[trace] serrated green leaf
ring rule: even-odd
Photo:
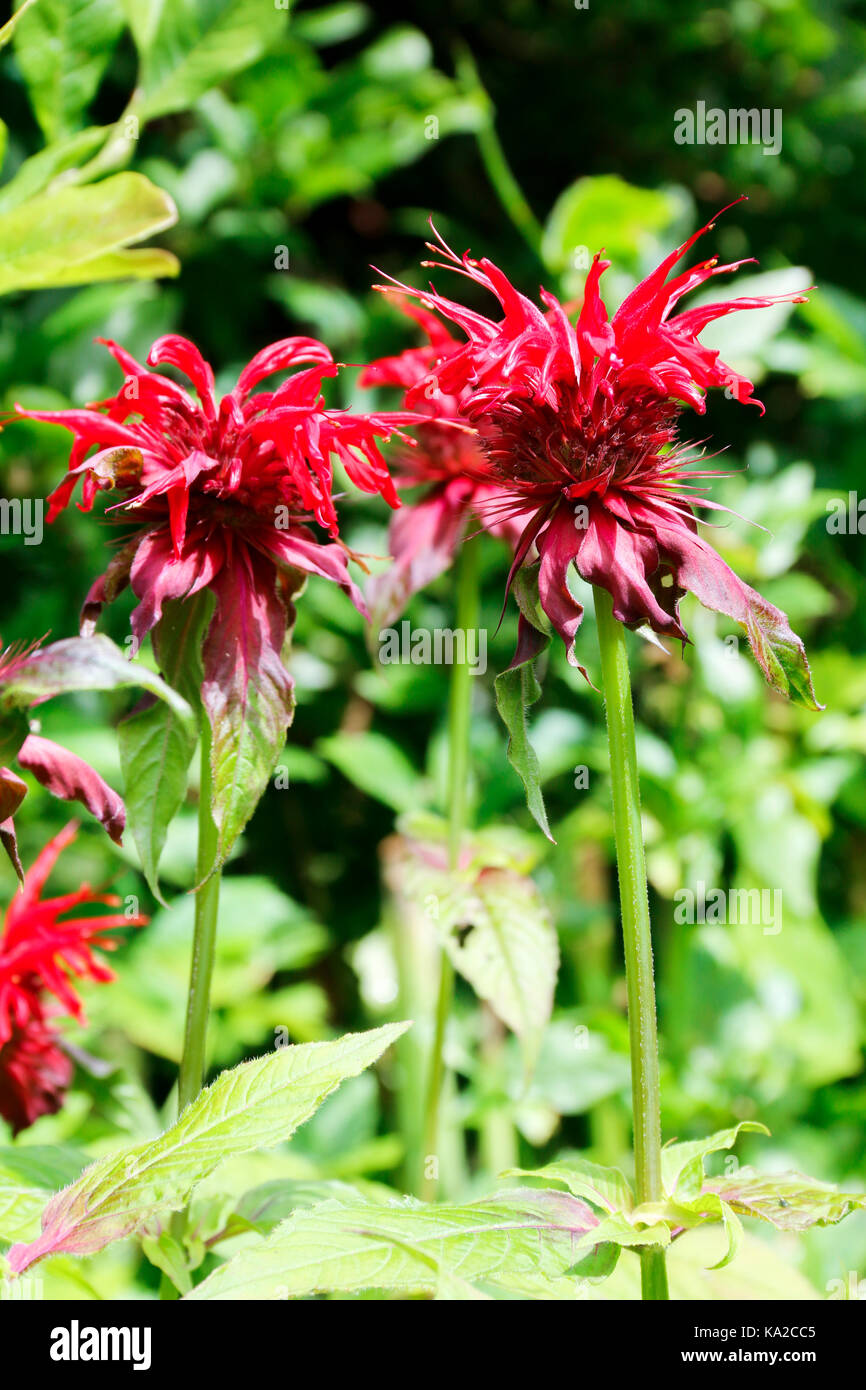
[[[760,1174],[749,1168],[742,1168],[729,1176],[708,1180],[707,1187],[736,1212],[764,1220],[781,1230],[802,1231],[816,1225],[836,1224],[854,1211],[866,1208],[866,1193],[839,1192],[835,1187],[793,1171],[776,1174]]]
[[[479,855],[467,867],[453,872],[447,867],[445,846],[395,838],[388,859],[388,881],[393,891],[423,906],[454,966],[495,1013],[521,1040],[526,1072],[533,1070],[544,1030],[551,1016],[559,959],[558,938],[548,911],[532,879],[508,869],[485,866]]]
[[[107,279],[107,272],[129,274],[157,264],[149,253],[146,260],[117,261],[116,255],[130,243],[136,243],[174,224],[178,215],[171,199],[141,174],[126,172],[113,175],[91,186],[65,186],[54,192],[44,192],[0,214],[0,293],[81,282],[88,278],[88,264],[93,268],[95,278]],[[171,272],[164,257],[161,274]],[[113,253],[116,259],[106,261]]]
[[[563,1273],[574,1261],[574,1240],[592,1228],[596,1218],[584,1203],[561,1192],[517,1190],[466,1206],[428,1206],[407,1197],[401,1205],[323,1203],[309,1211],[297,1213],[275,1229],[266,1241],[235,1256],[187,1296],[195,1300],[223,1299],[240,1300],[302,1297],[317,1292],[384,1288],[436,1292],[440,1278],[457,1277],[472,1284],[481,1281],[509,1290],[520,1290],[528,1279],[564,1285],[563,1296],[580,1297],[578,1281],[563,1281]]]
[[[75,130],[81,115],[95,94],[123,27],[123,19],[114,0],[41,0],[21,16],[15,32],[15,48],[18,65],[24,77],[36,117],[48,141],[62,139]]]
[[[476,993],[522,1041],[526,1072],[532,1072],[545,1026],[550,1020],[559,962],[558,938],[550,914],[533,881],[504,869],[484,869],[473,885],[474,903],[462,912],[460,921],[449,924],[438,921],[441,940],[455,968],[469,981]]]
[[[585,1198],[600,1210],[612,1213],[619,1211],[628,1211],[634,1206],[634,1197],[629,1183],[618,1169],[599,1165],[578,1156],[565,1156],[536,1170],[517,1168],[508,1170],[500,1176],[532,1178],[545,1183],[556,1182],[562,1183],[573,1195]]]
[[[818,701],[814,691],[810,669],[803,642],[791,629],[783,613],[765,601],[755,599],[745,628],[753,653],[769,684],[781,694],[808,709],[818,711],[824,708]]]
[[[51,1199],[43,1212],[41,1237],[9,1252],[10,1267],[18,1274],[46,1255],[59,1253],[92,1254],[116,1240],[138,1233],[158,1234],[164,1214],[182,1208],[197,1184],[225,1159],[286,1140],[342,1081],[365,1070],[410,1026],[400,1022],[328,1042],[278,1048],[272,1053],[223,1073],[186,1108],[175,1124],[159,1138],[102,1159],[87,1168],[78,1180]]]

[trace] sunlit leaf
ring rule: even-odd
[[[59,1253],[92,1254],[114,1241],[136,1233],[158,1234],[162,1215],[182,1207],[197,1184],[225,1159],[287,1139],[343,1080],[364,1070],[410,1025],[392,1024],[364,1033],[347,1035],[336,1041],[287,1047],[223,1073],[186,1108],[176,1123],[157,1140],[145,1142],[95,1162],[75,1182],[51,1199],[42,1214],[42,1234],[30,1244],[16,1246],[9,1254],[10,1267],[18,1274],[46,1255]]]

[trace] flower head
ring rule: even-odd
[[[46,845],[25,877],[23,887],[9,904],[0,938],[0,1113],[16,1131],[32,1123],[41,1114],[56,1112],[72,1076],[71,1062],[59,1046],[49,1020],[59,1012],[85,1022],[82,1003],[73,983],[76,978],[105,984],[115,977],[91,947],[95,940],[102,950],[112,950],[118,942],[102,933],[121,927],[144,925],[146,916],[112,913],[70,918],[66,914],[85,904],[120,907],[119,897],[95,893],[87,884],[61,897],[46,899],[40,895],[59,854],[76,838],[77,825],[72,822]]]
[[[242,370],[235,389],[217,401],[213,372],[192,342],[170,335],[154,343],[147,362],[181,369],[191,382],[195,397],[170,377],[146,369],[114,342],[106,345],[126,375],[118,395],[84,410],[21,413],[66,427],[75,435],[68,473],[51,497],[50,521],[68,504],[80,479],[85,511],[103,489],[119,495],[108,514],[135,528],[86,597],[81,630],[90,634],[101,607],[129,584],[139,601],[130,621],[138,642],[153,629],[157,658],[162,662],[161,622],[165,603],[210,591],[216,602],[201,647],[203,667],[202,702],[211,725],[216,817],[223,859],[262,793],[283,743],[293,707],[292,681],[282,659],[292,599],[309,573],[335,581],[364,613],[364,602],[348,571],[349,554],[338,538],[331,457],[338,457],[355,486],[400,505],[378,445],[417,417],[407,413],[357,414],[325,408],[320,386],[338,371],[327,348],[315,339],[292,337],[265,348]],[[285,370],[291,373],[273,390],[257,390],[265,379]],[[315,522],[332,537],[324,544],[309,524]]]
[[[431,248],[440,258],[427,264],[453,270],[494,294],[503,315],[496,321],[436,293],[400,289],[458,325],[465,338],[460,349],[432,361],[428,372],[445,392],[460,393],[462,413],[478,427],[485,460],[477,479],[499,487],[502,498],[492,518],[519,520],[522,532],[509,579],[537,552],[539,601],[575,665],[574,640],[584,612],[566,583],[573,562],[584,579],[611,592],[617,619],[686,640],[678,609],[685,591],[742,624],[765,675],[772,685],[815,706],[804,650],[782,614],[736,576],[698,532],[697,508],[726,510],[703,494],[711,471],[694,468],[678,438],[678,418],[686,405],[703,414],[707,389],[724,386],[739,403],[754,403],[753,384],[698,341],[707,324],[732,312],[765,307],[780,301],[803,302],[800,295],[727,300],[673,313],[685,293],[745,263],[721,265],[713,258],[674,275],[676,264],[714,224],[710,223],[677,248],[608,316],[599,282],[609,264],[596,255],[587,276],[582,307],[574,323],[554,295],[541,290],[542,309],[520,293],[491,261],[457,256],[441,239]],[[409,406],[425,391],[424,378],[406,395]]]
[[[377,625],[387,625],[400,615],[410,597],[448,568],[472,515],[481,520],[488,515],[488,529],[515,545],[522,529],[507,517],[499,522],[493,513],[503,500],[500,489],[484,477],[485,457],[476,431],[462,409],[472,393],[462,385],[451,394],[441,391],[435,369],[463,346],[434,314],[410,301],[401,291],[391,295],[398,307],[418,324],[428,338],[427,344],[369,363],[358,378],[362,388],[382,385],[402,388],[420,418],[415,425],[413,446],[398,453],[395,481],[399,489],[425,488],[417,500],[407,501],[391,521],[389,547],[394,563],[369,583],[368,596]]]
[[[192,343],[173,334],[156,341],[147,357],[150,366],[168,364],[187,374],[197,398],[164,374],[146,369],[115,342],[104,343],[126,375],[118,395],[84,410],[19,412],[28,417],[65,426],[75,435],[68,473],[50,498],[49,521],[67,506],[80,478],[83,492],[82,510],[90,510],[99,490],[121,493],[110,514],[138,529],[91,591],[86,609],[88,620],[129,581],[140,602],[133,616],[133,631],[140,640],[159,620],[165,600],[188,597],[207,586],[219,591],[227,572],[238,566],[256,577],[268,575],[273,589],[276,568],[322,574],[337,581],[362,609],[361,597],[348,575],[345,550],[338,544],[320,544],[305,522],[315,521],[336,540],[338,536],[331,457],[339,457],[352,481],[364,492],[379,493],[394,507],[399,504],[378,444],[413,416],[354,414],[324,408],[320,386],[338,370],[326,346],[310,338],[288,338],[261,351],[242,372],[234,390],[217,402],[212,369]],[[293,372],[274,390],[256,391],[262,380],[289,369]]]

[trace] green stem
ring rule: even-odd
[[[625,634],[622,624],[614,617],[612,598],[604,588],[594,588],[609,744],[614,827],[624,944],[628,1004],[637,1203],[662,1201],[659,1063],[651,933],[637,763],[634,718]],[[664,1249],[654,1246],[641,1250],[642,1295],[645,1300],[663,1300],[669,1298]]]
[[[464,636],[464,661],[455,662],[452,668],[449,708],[448,737],[448,833],[449,865],[452,870],[458,867],[461,842],[466,825],[469,781],[472,684],[472,668],[469,662],[469,632],[477,631],[479,615],[479,569],[480,549],[477,539],[470,539],[461,546],[458,561],[456,608],[457,633]],[[446,1031],[454,996],[454,971],[447,956],[443,950],[440,954],[440,977],[424,1113],[424,1171],[421,1187],[422,1196],[429,1201],[436,1195],[438,1179],[428,1173],[427,1165],[438,1153],[440,1110],[445,1072],[443,1051]]]
[[[214,964],[220,881],[219,870],[214,871],[217,854],[218,833],[212,815],[212,782],[210,762],[211,737],[208,719],[203,714],[201,722],[201,771],[198,828],[197,881],[202,884],[196,893],[194,935],[183,1052],[179,1078],[179,1112],[198,1096],[204,1083],[207,1059],[207,1032],[210,1003],[210,990]]]

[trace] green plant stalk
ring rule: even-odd
[[[614,617],[612,598],[604,588],[596,587],[594,592],[609,743],[613,813],[627,984],[637,1202],[663,1201],[661,1165],[660,1086],[652,945],[644,847],[642,834],[633,706],[624,626]],[[668,1298],[665,1252],[660,1246],[647,1246],[640,1251],[642,1295],[645,1300],[663,1300]]]
[[[201,715],[201,773],[198,824],[197,882],[201,884],[195,899],[195,923],[183,1051],[180,1068],[178,1106],[181,1113],[196,1097],[203,1087],[207,1060],[207,1034],[210,1004],[210,993],[214,962],[221,872],[213,870],[217,857],[218,833],[212,816],[211,734],[207,716]]]
[[[457,631],[464,634],[464,660],[452,666],[448,727],[448,848],[450,869],[456,870],[467,818],[470,752],[472,673],[468,658],[468,633],[478,628],[480,543],[475,538],[464,542],[460,549],[457,567],[456,618]],[[421,1182],[421,1196],[429,1201],[437,1194],[437,1178],[428,1174],[427,1164],[439,1151],[440,1112],[445,1072],[443,1055],[445,1035],[454,997],[454,970],[445,952],[440,950],[440,976],[424,1110],[424,1169]]]

